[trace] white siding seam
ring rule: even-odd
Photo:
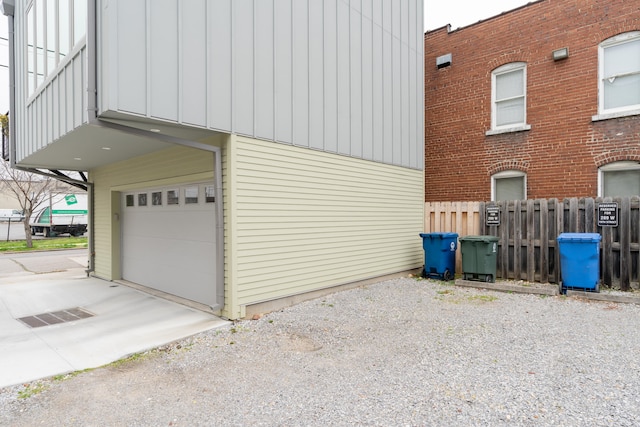
[[[145,27],[146,40],[145,45],[146,53],[145,51],[146,59],[145,67],[146,87],[146,100],[144,116],[149,117],[151,116],[151,80],[150,75],[151,71],[149,66],[151,63],[151,30],[150,19],[151,13],[150,8],[152,0],[145,0],[145,14],[146,18]]]
[[[178,95],[177,106],[177,119],[178,123],[184,123],[183,119],[184,103],[185,101],[183,93],[184,87],[183,78],[183,73],[184,61],[182,60],[184,53],[184,49],[183,42],[184,44],[183,29],[183,2],[178,1],[176,6],[177,20],[177,56],[178,60],[177,69],[177,76],[178,80],[177,83],[178,87],[177,91]]]

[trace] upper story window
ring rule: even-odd
[[[32,95],[37,87],[41,85],[49,75],[53,74],[59,64],[63,62],[75,45],[79,44],[84,38],[86,34],[87,18],[87,0],[31,0],[28,5],[26,18],[27,38],[26,63],[27,73],[27,86],[28,96]]]
[[[640,109],[640,31],[635,31],[616,36],[606,40],[599,45],[599,114],[617,113]]]
[[[526,175],[524,172],[515,170],[507,170],[494,174],[491,178],[492,183],[491,196],[492,201],[511,200],[524,200],[527,198],[526,193]]]
[[[598,195],[601,197],[627,197],[640,195],[640,163],[632,161],[618,161],[600,167],[598,178],[599,183],[598,188]]]
[[[522,130],[530,128],[526,125],[526,63],[518,62],[504,65],[496,69],[492,73],[492,130]]]

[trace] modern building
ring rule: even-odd
[[[564,1],[540,0],[475,24],[454,30],[447,26],[427,32],[425,36],[425,128],[426,140],[425,159],[426,201],[473,201],[640,195],[640,6],[637,2],[621,0],[580,0]]]
[[[424,162],[423,6],[421,0],[216,0],[57,0],[4,0],[3,11],[9,17],[13,98],[11,112],[11,162],[17,167],[42,170],[86,170],[93,206],[90,266],[95,277],[133,283],[197,303],[233,320],[257,310],[369,279],[411,270],[422,266],[422,250],[418,235],[423,226]]]

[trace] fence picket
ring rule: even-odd
[[[626,290],[638,287],[640,262],[640,197],[627,198],[583,198],[488,202],[425,202],[425,232],[457,232],[460,237],[480,234],[497,236],[499,240],[496,277],[504,279],[512,279],[546,283],[559,283],[561,279],[561,265],[557,237],[564,232],[578,232],[599,233],[602,237],[601,245],[600,278],[602,286],[617,287]],[[598,207],[600,203],[608,203],[614,201],[618,203],[618,226],[598,226]],[[487,206],[498,206],[500,215],[500,225],[486,225],[486,210]],[[461,273],[461,253],[459,245],[456,260],[456,272]]]
[[[549,203],[545,200],[539,200],[539,228],[540,238],[539,261],[540,274],[539,281],[545,283],[549,281],[549,233],[544,230],[548,230],[549,218]]]
[[[620,288],[625,291],[629,290],[630,284],[630,275],[629,266],[631,262],[630,237],[631,232],[630,205],[630,198],[622,198],[619,205],[619,230],[620,250],[619,249],[620,257],[619,265],[620,273]]]

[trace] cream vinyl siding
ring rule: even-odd
[[[213,155],[199,150],[180,147],[173,147],[164,150],[92,170],[90,175],[95,185],[95,247],[96,251],[95,268],[95,274],[100,277],[112,280],[121,279],[120,265],[120,234],[119,215],[120,211],[119,192],[136,188],[168,185],[213,179],[213,170],[214,164]]]
[[[419,236],[423,226],[423,172],[415,170],[236,136],[231,143],[233,153],[227,156],[234,177],[230,183],[233,195],[225,199],[232,242],[228,247],[227,259],[233,262],[227,275],[235,282],[233,299],[242,306],[420,267],[423,262],[422,248]]]

